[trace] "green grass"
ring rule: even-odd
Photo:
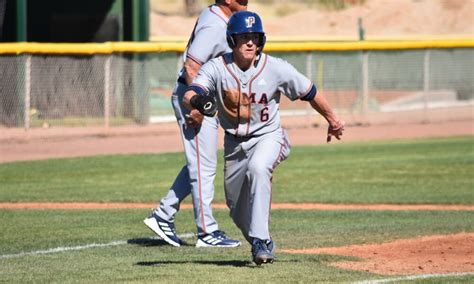
[[[364,272],[339,269],[328,265],[333,261],[353,258],[331,255],[300,255],[277,252],[277,261],[272,265],[257,267],[250,262],[250,246],[246,243],[235,249],[198,249],[194,248],[195,238],[185,238],[189,246],[174,248],[152,238],[153,234],[141,222],[149,213],[148,209],[121,210],[2,210],[0,212],[0,282],[14,283],[37,282],[59,283],[72,282],[102,283],[129,282],[199,283],[206,282],[245,282],[282,283],[347,282],[388,277]],[[342,143],[309,147],[294,147],[289,159],[281,164],[275,171],[273,201],[278,202],[384,203],[415,204],[420,203],[473,205],[474,136],[440,139],[407,140],[371,143]],[[0,164],[0,202],[41,201],[74,201],[117,202],[128,201],[153,203],[163,196],[184,162],[182,152],[157,155],[139,155],[107,156]],[[474,211],[337,211],[273,210],[271,227],[272,235],[279,249],[313,248],[384,242],[411,237],[464,232],[474,232]],[[26,255],[7,258],[1,256],[66,247],[84,246],[90,244],[106,244],[119,241],[118,245],[36,255]],[[181,210],[176,219],[178,233],[195,233],[192,210]],[[240,233],[228,216],[228,210],[214,210],[221,229],[243,241]],[[474,275],[466,276],[415,281],[421,283],[474,282]],[[216,187],[216,200],[223,203],[222,176],[222,161],[220,161]]]
[[[110,247],[97,248],[34,256],[27,256],[0,260],[0,279],[7,282],[115,282],[119,281],[146,282],[240,282],[257,281],[264,277],[265,282],[302,282],[329,281],[334,282],[364,280],[378,277],[367,273],[344,270],[328,266],[329,262],[349,258],[330,255],[298,255],[281,253],[277,254],[278,259],[273,265],[258,268],[250,263],[250,246],[245,243],[237,249],[197,249],[193,247],[195,239],[186,239],[190,245],[182,248],[171,247],[158,240],[149,239],[153,235],[141,223],[148,210],[112,210],[108,211],[90,210],[86,211],[64,210],[51,211],[43,210],[1,210],[0,226],[9,229],[1,234],[0,251],[2,255],[61,247],[118,241],[129,243]],[[275,210],[272,214],[272,231],[279,248],[308,248],[379,242],[422,235],[443,234],[474,230],[474,225],[472,212],[432,212],[302,211]],[[180,213],[177,221],[179,233],[194,232],[192,210],[185,210]],[[215,214],[221,226],[229,235],[241,238],[236,228],[230,222],[226,210],[216,210]]]
[[[472,204],[474,200],[472,190],[474,186],[474,137],[469,137],[459,138],[420,140],[412,140],[389,142],[343,144],[328,146],[295,148],[288,161],[282,163],[281,167],[276,170],[274,181],[277,185],[275,189],[275,200],[295,202],[314,201],[333,203],[421,203],[440,204],[444,203],[463,204]]]
[[[279,202],[369,203],[432,204],[473,204],[474,173],[474,137],[460,137],[447,139],[407,140],[388,142],[360,143],[344,143],[307,147],[294,147],[289,158],[276,169],[273,181],[273,201]],[[184,163],[184,156],[181,152],[156,155],[127,155],[107,156],[0,164],[0,178],[1,182],[0,200],[13,202],[26,201],[94,201],[109,202],[113,201],[148,202],[156,201],[165,194]],[[216,201],[224,202],[222,153],[220,153],[219,167],[216,180]]]

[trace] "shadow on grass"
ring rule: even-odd
[[[129,244],[133,244],[141,246],[149,247],[150,246],[172,246],[165,241],[161,239],[155,238],[137,238],[135,239],[131,239],[127,240],[128,245]],[[181,245],[184,246],[194,246],[185,242]]]
[[[225,266],[244,267],[249,266],[253,266],[252,262],[248,261],[235,260],[215,261],[208,261],[199,260],[195,261],[151,261],[137,262],[136,265],[141,266],[159,266],[169,264],[187,264],[191,263],[196,264],[210,265]]]
[[[141,261],[134,264],[140,266],[149,267],[156,266],[156,267],[173,264],[199,264],[204,265],[227,266],[240,267],[259,268],[264,267],[267,265],[256,266],[252,261],[246,260],[220,260],[222,261],[214,260],[178,260],[174,261],[168,260],[161,261]],[[161,239],[157,238],[136,238],[127,240],[127,243],[145,247],[162,246],[173,247],[165,241]],[[299,260],[292,259],[288,260],[281,259],[277,262],[298,262]],[[194,247],[194,244],[185,243],[181,246],[188,246]]]
[[[251,261],[234,260],[212,261],[201,260],[191,261],[169,261],[163,260],[165,261],[148,261],[138,262],[134,265],[141,266],[160,266],[170,264],[191,264],[189,263],[195,264],[210,265],[223,266],[244,267],[255,268],[259,268],[264,267],[271,264],[267,264],[258,266]],[[297,260],[284,260],[279,262],[300,262]]]

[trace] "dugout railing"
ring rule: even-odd
[[[169,41],[140,43],[119,42],[75,44],[21,43],[0,43],[0,127],[25,128],[59,126],[111,126],[129,124],[146,124],[174,120],[169,96],[175,83],[177,73],[181,66],[181,57],[186,43]],[[474,39],[469,39],[373,41],[316,41],[269,41],[265,47],[265,52],[285,59],[316,83],[320,92],[324,93],[334,108],[353,123],[383,123],[439,121],[457,119],[472,119],[474,90]],[[284,97],[281,101],[282,116],[315,116],[314,111],[304,102],[290,102]]]

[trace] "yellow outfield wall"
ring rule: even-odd
[[[298,52],[321,51],[350,51],[373,50],[396,50],[419,49],[438,49],[461,48],[474,48],[474,38],[462,38],[460,39],[441,39],[419,40],[378,40],[356,41],[316,41],[294,40],[289,41],[283,40],[269,40],[265,46],[265,52]],[[158,41],[154,42],[116,42],[94,43],[37,43],[33,42],[15,43],[0,43],[0,54],[107,54],[128,52],[133,53],[172,52],[183,52],[186,46],[186,41]]]

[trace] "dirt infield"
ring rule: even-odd
[[[29,160],[100,155],[150,153],[177,152],[182,150],[182,144],[177,125],[173,122],[146,126],[128,126],[105,129],[100,127],[96,128],[68,128],[54,127],[47,129],[31,129],[28,133],[21,129],[0,129],[0,163]],[[445,137],[460,135],[474,135],[474,125],[473,120],[463,120],[432,123],[416,123],[365,125],[348,124],[342,142],[388,140],[410,138]],[[295,120],[283,119],[283,124],[288,131],[292,145],[313,145],[325,143],[326,127],[315,127],[314,118],[301,122],[301,118]],[[220,130],[219,147],[222,148],[222,130]],[[316,121],[323,126],[323,121]]]
[[[363,261],[346,261],[333,263],[332,265],[342,268],[347,269],[361,270],[384,275],[395,275],[402,274],[406,275],[427,274],[457,273],[474,272],[474,233],[462,233],[452,235],[432,236],[410,239],[406,239],[380,244],[356,245],[344,247],[324,248],[297,250],[281,250],[282,252],[300,254],[332,254],[349,256],[361,258]]]

